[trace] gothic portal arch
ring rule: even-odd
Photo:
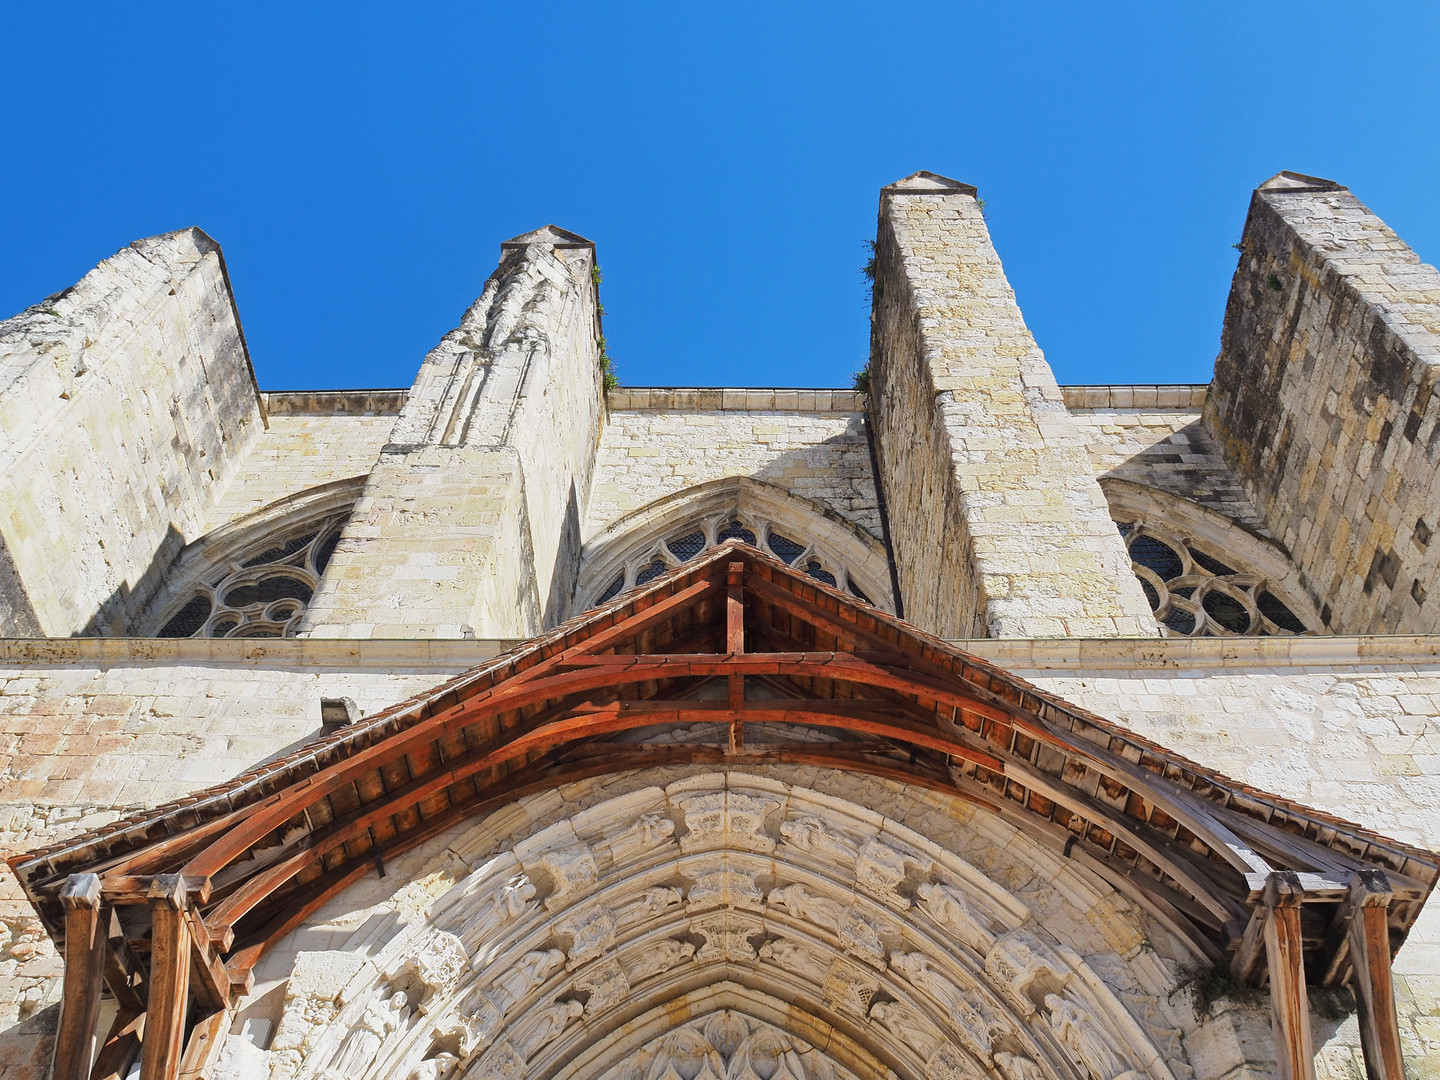
[[[1198,959],[1089,873],[1019,836],[983,810],[914,797],[897,783],[787,769],[786,776],[731,770],[694,774],[605,797],[602,785],[568,796],[589,805],[537,796],[462,831],[400,875],[411,882],[372,906],[338,897],[309,929],[329,934],[329,920],[356,927],[338,948],[292,954],[282,945],[256,973],[256,990],[284,981],[286,1000],[266,1063],[276,1078],[370,1080],[424,1076],[574,1080],[776,1080],[849,1080],[872,1076],[949,1080],[1177,1080],[1191,1075],[1168,999]],[[930,824],[929,837],[873,806]]]

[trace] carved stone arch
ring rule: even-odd
[[[1183,583],[1192,588],[1218,577],[1217,587],[1238,599],[1251,613],[1251,626],[1245,633],[1329,633],[1299,573],[1284,548],[1223,515],[1179,496],[1116,478],[1100,480],[1113,519],[1126,533],[1127,545],[1134,542],[1133,530],[1140,530],[1177,551],[1189,563],[1195,550],[1212,560],[1218,559],[1232,573],[1215,575],[1201,567],[1197,577],[1187,576]],[[1281,626],[1263,617],[1253,598],[1268,592],[1299,622]],[[1162,601],[1156,613],[1164,624],[1166,585],[1141,565],[1135,570],[1153,605],[1158,594]],[[1213,624],[1197,628],[1204,633],[1227,633]],[[1169,632],[1194,632],[1171,627]]]
[[[143,615],[138,630],[140,636],[190,636],[161,633],[182,609],[202,595],[212,600],[212,609],[220,606],[214,587],[223,580],[234,587],[252,579],[258,581],[268,568],[244,566],[272,545],[308,535],[319,545],[337,537],[346,517],[360,496],[366,477],[358,476],[322,484],[291,495],[234,520],[194,540],[181,551],[167,573],[164,584]],[[311,561],[297,568],[306,585],[313,589],[319,582],[318,567]],[[214,620],[213,612],[200,621]],[[285,622],[298,622],[298,614]]]
[[[1004,824],[984,810],[916,806],[909,816],[931,825],[932,837],[854,800],[901,807],[902,786],[881,780],[846,781],[813,769],[692,774],[609,797],[596,785],[584,810],[542,795],[455,832],[435,854],[399,874],[412,882],[363,915],[361,929],[337,950],[355,959],[291,954],[283,944],[257,970],[257,997],[279,978],[290,982],[271,1060],[272,1075],[319,1080],[350,1062],[347,1049],[385,1027],[387,1003],[404,994],[403,1019],[373,1049],[373,1068],[348,1080],[399,1080],[442,1068],[469,1078],[660,1080],[668,1072],[626,1074],[617,1067],[666,1034],[728,1009],[773,1027],[825,1062],[791,1070],[790,1080],[838,1080],[886,1074],[905,1080],[1098,1079],[1058,1032],[1055,1016],[1074,1012],[1109,1052],[1100,1080],[1185,1080],[1191,1075],[1176,1027],[1162,1020],[1186,963],[1199,960],[1088,874],[1019,836],[1003,840]],[[297,933],[324,933],[328,912],[348,906],[343,894]],[[743,1080],[731,1047],[715,1080]],[[1036,910],[997,879],[1028,881]],[[345,987],[336,993],[337,962]]]
[[[717,543],[728,521],[739,519],[755,537],[756,546],[807,573],[813,561],[824,582],[858,595],[886,611],[894,611],[888,557],[882,542],[832,509],[767,482],[744,476],[721,478],[668,495],[618,519],[584,544],[572,610],[578,613],[647,581],[646,568],[653,574],[673,568]],[[704,536],[703,546],[674,553],[667,544],[696,531]],[[771,531],[795,543],[800,551],[775,552],[768,542]]]

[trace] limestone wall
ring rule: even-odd
[[[226,487],[265,423],[220,249],[203,231],[190,229],[136,242],[102,263],[74,286],[0,325],[0,591],[0,633],[59,635],[123,631],[157,587],[165,566],[183,544],[202,533],[218,493]]]
[[[870,378],[878,453],[905,616],[924,629],[942,635],[1037,636],[1156,633],[1155,624],[1089,465],[1082,433],[1071,421],[1052,373],[1026,327],[991,242],[973,188],[923,172],[883,191],[877,240]]]
[[[835,390],[709,390],[621,389],[608,394],[609,414],[601,439],[583,535],[587,541],[625,515],[666,496],[723,477],[746,476],[765,481],[835,511],[880,539],[881,531],[862,401],[854,392]]]
[[[528,636],[564,617],[580,562],[581,528],[603,416],[593,244],[549,226],[503,244],[501,264],[460,323],[427,357],[312,603],[302,629],[317,636],[392,637]]]
[[[269,427],[254,439],[252,447],[206,520],[207,532],[286,497],[330,481],[368,474],[386,443],[404,397],[400,393],[378,398],[370,393],[332,394],[266,394]]]
[[[1430,549],[1440,494],[1440,400],[1433,393],[1440,356],[1440,273],[1426,264],[1347,190],[1329,182],[1282,173],[1254,192],[1226,312],[1222,344],[1205,418],[1219,434],[1227,460],[1246,486],[1274,536],[1291,551],[1313,601],[1336,632],[1428,632],[1440,625],[1440,606],[1427,598],[1437,587],[1440,568]]]
[[[1095,477],[1123,480],[1189,500],[1218,513],[1259,534],[1268,536],[1262,519],[1238,479],[1226,463],[1217,441],[1200,419],[1206,396],[1205,386],[1098,386],[1090,387],[1061,387],[1069,415],[1084,439]]]

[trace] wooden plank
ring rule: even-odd
[[[90,1075],[90,1080],[125,1080],[133,1064],[140,1054],[142,1037],[144,1033],[146,1014],[143,1009],[121,1008],[111,1026],[110,1033],[101,1049]]]
[[[1254,985],[1264,964],[1266,943],[1265,925],[1269,910],[1265,905],[1259,904],[1252,913],[1237,950],[1231,961],[1231,971],[1235,980],[1242,985]]]
[[[1279,1080],[1315,1080],[1314,1063],[1315,1054],[1306,986],[1300,912],[1304,891],[1297,876],[1288,872],[1276,872],[1271,875],[1263,896],[1263,903],[1268,910],[1265,922],[1265,936],[1275,1045]]]
[[[1351,983],[1356,1002],[1368,1080],[1406,1080],[1395,1001],[1389,933],[1389,906],[1394,896],[1384,871],[1365,870],[1358,872],[1352,882],[1349,904],[1350,914],[1349,943],[1352,965]]]
[[[52,1074],[53,1080],[87,1080],[90,1072],[104,978],[104,963],[107,946],[108,911],[102,904],[100,879],[96,874],[71,874],[60,896],[65,915],[65,968],[60,1022],[55,1041]]]
[[[189,979],[191,967],[189,923],[185,917],[188,901],[187,884],[183,875],[156,875],[148,897],[153,919],[152,944],[146,1031],[143,1043],[140,1080],[177,1080],[183,1046],[184,1026],[189,1000]]]
[[[192,908],[188,907],[181,913],[188,924],[192,969],[192,985],[198,997],[212,1009],[217,1010],[227,1008],[231,1002],[231,988],[228,973],[211,940],[210,931],[200,913]]]
[[[148,903],[148,898],[153,879],[152,875],[115,875],[107,874],[101,877],[103,896],[107,902],[119,906],[144,905]],[[209,877],[187,879],[188,898],[191,905],[202,905],[208,903],[211,895],[212,883]]]
[[[212,1013],[198,1020],[193,1027],[181,1060],[179,1071],[179,1080],[202,1080],[210,1066],[217,1061],[234,1017],[233,1011],[227,1008]]]
[[[106,919],[108,946],[105,955],[105,982],[122,1009],[144,1011],[146,990],[144,968],[132,953],[115,909],[111,908]]]
[[[743,573],[744,562],[730,562],[727,571],[727,649],[730,654],[739,656],[745,653]],[[728,703],[732,712],[741,709],[744,704],[745,675],[733,674],[728,677]],[[730,754],[734,755],[743,751],[744,743],[743,720],[737,717],[730,720],[728,735],[728,746]]]

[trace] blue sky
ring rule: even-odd
[[[605,274],[606,331],[622,380],[633,385],[846,385],[869,351],[861,265],[882,185],[923,168],[979,185],[997,245],[1030,326],[1062,382],[1208,381],[1250,190],[1281,168],[1343,181],[1430,262],[1440,258],[1440,4],[1406,4],[744,4],[485,4],[11,5],[0,103],[8,154],[0,180],[0,318],[65,287],[133,238],[198,224],[223,244],[260,383],[267,389],[409,385],[421,358],[481,291],[504,239],[550,221],[595,239]]]

